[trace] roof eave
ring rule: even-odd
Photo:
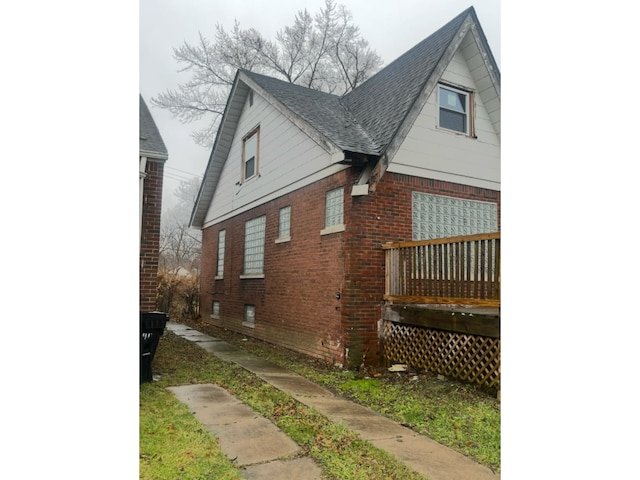
[[[247,86],[256,92],[268,101],[280,113],[293,123],[317,143],[322,148],[328,153],[334,155],[338,152],[343,152],[342,148],[312,125],[306,120],[288,107],[261,86],[242,71],[240,71],[240,80],[244,82]]]
[[[169,160],[168,159],[168,155],[166,152],[162,152],[150,150],[140,149],[139,157],[143,157],[143,156],[149,159],[163,161]]]
[[[246,99],[247,89],[239,88],[239,70],[234,80],[216,136],[199,191],[192,212],[189,223],[189,227],[199,228],[203,227],[205,218],[210,204],[213,198],[226,157],[230,148],[230,144],[225,143],[222,139],[226,133],[234,131],[237,126],[240,114],[236,111],[232,113],[231,105],[242,105]]]

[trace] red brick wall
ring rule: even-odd
[[[363,363],[374,364],[380,361],[378,333],[384,287],[384,252],[380,247],[384,242],[412,240],[411,192],[416,191],[500,203],[500,192],[386,172],[375,193],[366,196],[351,197],[351,188],[355,179],[355,172],[347,170],[204,230],[201,281],[201,312],[209,321],[213,300],[220,301],[221,319],[210,319],[215,324],[335,363],[343,363],[353,368]],[[245,221],[266,214],[265,279],[239,279],[242,272]],[[325,192],[340,186],[345,186],[345,232],[321,236],[319,231],[324,228]],[[291,242],[276,244],[279,209],[291,204]],[[226,230],[226,245],[224,280],[214,280],[217,263],[218,232],[221,228]],[[255,329],[242,325],[245,304],[255,305],[256,315]]]
[[[338,233],[320,236],[320,232],[324,227],[325,195],[327,191],[346,185],[348,174],[343,172],[246,212],[203,231],[203,245],[201,279],[201,311],[204,319],[210,320],[213,299],[220,302],[221,321],[211,320],[215,324],[335,363],[343,363],[344,340],[341,330],[341,300],[336,299],[336,294],[342,291],[344,269],[343,234]],[[240,279],[243,265],[245,221],[266,215],[264,279]],[[275,243],[278,234],[279,208],[291,205],[291,242]],[[226,230],[224,279],[214,280],[217,264],[218,232],[221,228]],[[255,329],[243,326],[244,304],[255,305],[256,316]],[[349,189],[345,187],[345,199]]]
[[[164,163],[147,159],[146,168],[146,176],[144,183],[142,221],[142,229],[140,249],[139,292],[139,303],[140,311],[153,311],[157,310],[156,300],[158,260],[159,256],[161,210]]]
[[[382,299],[384,292],[385,262],[384,251],[379,247],[385,242],[412,241],[412,191],[430,193],[466,199],[498,203],[498,223],[500,219],[500,192],[435,180],[421,178],[387,172],[377,187],[376,192],[367,196],[353,197],[347,229],[344,235],[346,244],[346,275],[345,302],[343,308],[343,326],[348,335],[347,340],[350,346],[350,364],[359,364],[363,359],[366,363],[376,364],[381,360],[378,337],[378,322],[381,318]]]

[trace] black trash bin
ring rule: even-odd
[[[160,338],[164,331],[168,318],[167,314],[160,312],[140,312],[140,384],[152,381],[152,370],[151,366]]]

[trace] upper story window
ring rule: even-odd
[[[258,126],[243,139],[243,174],[242,181],[250,179],[258,174],[259,156],[259,136],[260,130]]]
[[[471,113],[472,107],[472,94],[468,92],[444,85],[438,85],[438,92],[439,114],[439,127],[455,131],[469,135],[472,135],[472,117]]]

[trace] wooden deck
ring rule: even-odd
[[[396,303],[425,304],[500,308],[500,232],[494,233],[407,242],[388,243],[381,246],[385,251],[385,300]]]
[[[404,363],[464,381],[472,382],[495,391],[500,389],[500,232],[496,233],[411,242],[391,243],[383,245],[386,256],[386,285],[384,298],[382,336],[383,355],[386,363]]]

